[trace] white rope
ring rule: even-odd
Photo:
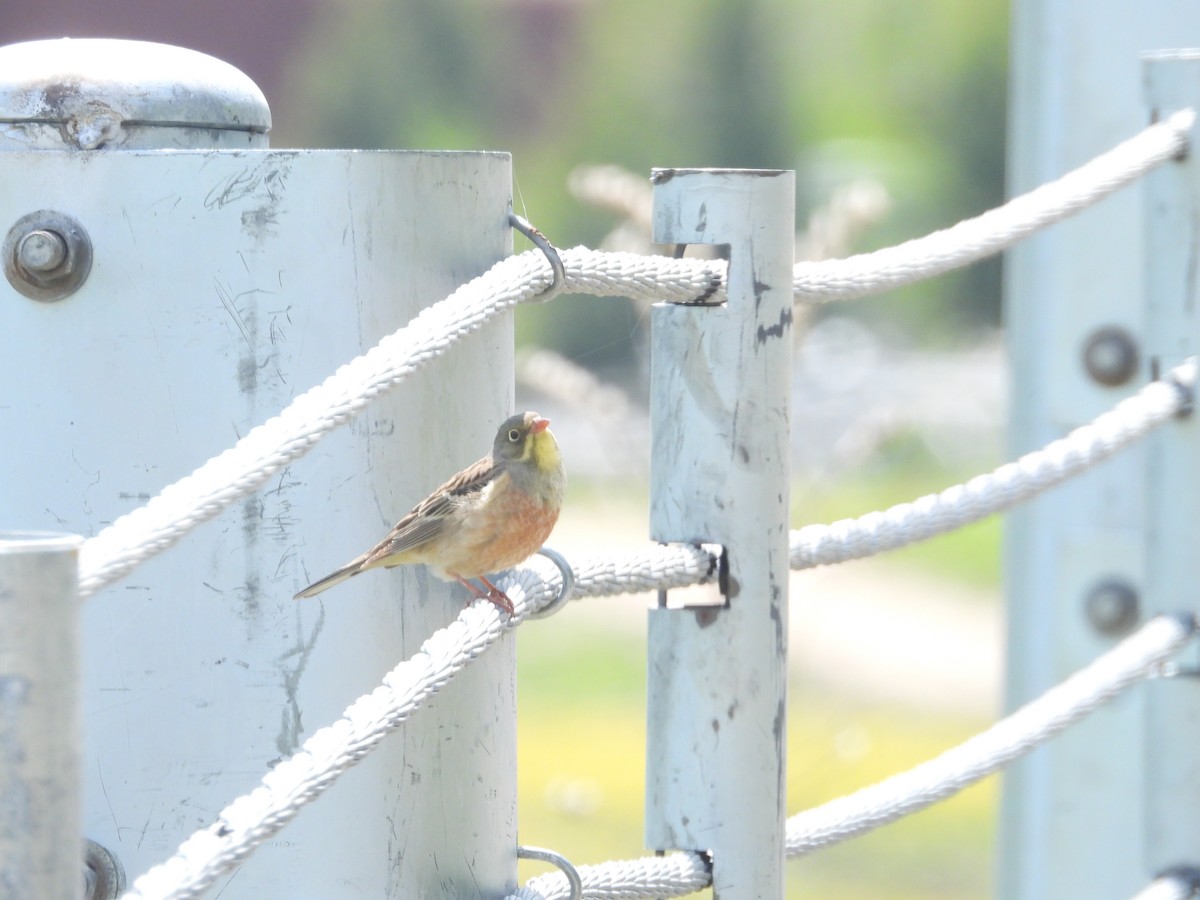
[[[658,857],[608,862],[576,867],[583,885],[582,898],[586,900],[630,900],[680,897],[703,890],[711,884],[711,870],[706,858],[699,853],[681,852]],[[567,900],[570,896],[570,887],[563,873],[553,872],[532,879],[505,900]]]
[[[1098,708],[1129,686],[1156,673],[1162,664],[1192,638],[1197,624],[1190,616],[1157,616],[1096,660],[983,732],[935,758],[884,781],[789,818],[787,825],[787,852],[790,859],[874,829],[947,798],[996,771]]]
[[[1188,900],[1200,894],[1200,873],[1193,871],[1184,873],[1163,875],[1157,878],[1134,896],[1133,900]]]
[[[1003,251],[1036,231],[1084,209],[1134,181],[1157,166],[1184,153],[1195,118],[1193,110],[1181,110],[1057,180],[1045,184],[997,208],[946,229],[878,251],[842,259],[796,264],[794,286],[797,300],[824,301],[856,298],[911,284],[969,264]]]
[[[1011,507],[1103,461],[1173,417],[1191,403],[1198,376],[1198,362],[1193,357],[1084,426],[1032,453],[945,491],[853,519],[803,527],[790,533],[790,568],[802,569],[870,556],[949,531]]]
[[[254,791],[234,801],[219,814],[216,822],[185,840],[174,856],[137,879],[124,899],[194,898],[288,823],[303,806],[320,796],[342,773],[362,759],[473,659],[485,651],[504,631],[556,600],[563,580],[555,564],[536,556],[499,582],[514,604],[516,616],[504,622],[494,606],[483,600],[474,602],[450,625],[433,634],[413,657],[399,664],[383,678],[381,686],[352,703],[337,722],[314,733],[295,755],[276,766]],[[605,559],[586,560],[576,568],[574,594],[592,596],[646,590],[649,585],[680,586],[704,581],[714,575],[715,551],[683,545],[653,545],[642,551]]]
[[[1190,616],[1155,618],[1092,663],[979,735],[927,762],[877,784],[789,818],[786,829],[786,852],[789,859],[861,834],[940,801],[996,771],[1090,713],[1129,686],[1152,675],[1192,638],[1197,626]],[[694,881],[706,867],[704,858],[694,853],[681,853],[578,868],[589,898],[647,898],[684,896],[708,885]],[[551,873],[533,878],[512,897],[522,900],[564,900],[569,896],[566,878],[559,873]],[[1165,900],[1175,894],[1155,895],[1153,900]],[[675,875],[681,870],[688,873],[686,878]]]

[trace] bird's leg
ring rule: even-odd
[[[506,612],[510,615],[514,615],[514,607],[506,594],[485,578],[479,578],[489,589],[486,593],[476,585],[460,576],[455,575],[456,580],[468,589],[476,599],[482,598],[487,600]]]
[[[514,608],[510,599],[507,594],[496,586],[485,577],[481,575],[479,578],[489,589],[486,596],[488,600],[508,612],[511,616],[514,612]]]

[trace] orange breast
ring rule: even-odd
[[[486,505],[475,511],[456,536],[453,548],[446,547],[435,567],[449,574],[470,578],[506,569],[523,561],[540,548],[552,531],[559,514],[558,507],[547,507],[513,487],[506,473],[498,479]]]

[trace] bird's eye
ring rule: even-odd
[[[519,430],[514,428],[515,429],[510,429],[507,435],[509,441],[513,443],[517,443],[520,439],[520,434]]]

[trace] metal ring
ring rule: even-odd
[[[541,303],[545,302],[562,290],[566,279],[565,268],[556,249],[546,237],[534,226],[528,221],[510,210],[508,219],[511,226],[526,237],[540,249],[550,263],[553,273],[553,279],[550,285],[537,295]]]
[[[566,876],[570,889],[569,900],[581,900],[583,893],[582,882],[576,867],[560,854],[550,850],[536,847],[518,845],[517,850],[518,858],[542,861],[550,863],[559,869]]]
[[[561,573],[562,583],[557,597],[548,604],[537,611],[528,615],[527,618],[534,619],[539,619],[547,617],[559,611],[569,599],[575,588],[575,576],[572,568],[565,558],[555,550],[547,547],[542,547],[536,552],[553,562]]]

